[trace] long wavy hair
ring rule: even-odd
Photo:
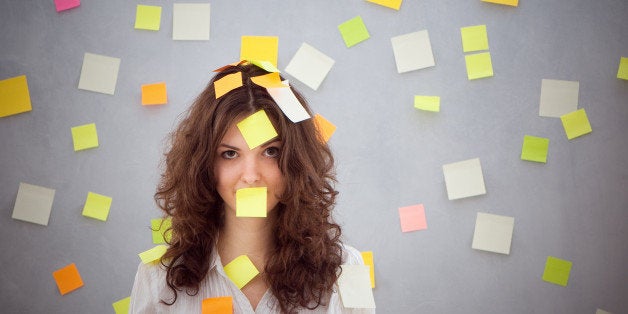
[[[161,301],[170,305],[177,301],[177,292],[185,291],[189,295],[198,294],[200,282],[206,277],[219,232],[224,224],[224,204],[216,189],[216,179],[213,174],[217,149],[228,128],[242,118],[263,108],[273,124],[283,144],[278,164],[287,186],[276,209],[278,215],[274,229],[274,250],[266,260],[265,279],[282,312],[289,313],[302,308],[312,309],[325,304],[338,277],[342,256],[340,241],[341,230],[330,215],[336,199],[334,161],[330,150],[311,119],[295,123],[289,121],[265,89],[252,82],[250,78],[268,73],[264,70],[250,63],[225,68],[214,77],[188,110],[184,118],[170,136],[169,150],[165,155],[165,168],[155,194],[156,203],[172,220],[170,246],[160,261],[167,270],[166,283],[175,295],[171,302]],[[241,71],[243,85],[216,99],[214,82],[226,75]],[[311,114],[309,107],[300,93],[292,89],[303,106]]]

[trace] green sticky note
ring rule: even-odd
[[[147,264],[155,261],[159,259],[164,255],[167,250],[168,247],[165,245],[158,245],[148,250],[138,254],[138,255],[144,264]]]
[[[542,278],[545,281],[559,285],[563,286],[567,286],[572,266],[572,262],[565,260],[560,259],[552,256],[548,256],[546,261],[545,268]]]
[[[267,187],[256,187],[254,188],[248,188],[238,189],[236,192],[236,217],[267,217]]]
[[[484,52],[475,54],[467,55],[465,57],[468,79],[471,80],[480,78],[493,77],[493,71],[490,53],[488,52]]]
[[[549,139],[540,137],[525,135],[522,147],[521,158],[523,160],[546,163],[547,159],[548,150],[549,144]]]
[[[74,151],[78,151],[93,148],[99,147],[97,132],[95,123],[88,124],[74,127],[71,128],[72,137],[73,141]]]
[[[438,96],[423,96],[415,95],[414,98],[414,107],[421,110],[436,112],[439,112],[440,108],[440,97]]]
[[[89,192],[83,209],[82,215],[88,217],[96,219],[103,221],[106,221],[109,213],[112,200],[112,198],[102,195],[91,192]]]
[[[486,25],[479,25],[475,26],[464,27],[460,28],[461,36],[462,38],[463,52],[470,52],[483,50],[487,50],[489,49]]]
[[[255,277],[260,273],[255,266],[249,258],[245,255],[241,255],[236,258],[223,267],[226,274],[234,283],[240,290],[243,287]]]
[[[257,66],[263,69],[268,72],[275,73],[280,73],[280,72],[276,67],[274,64],[269,61],[263,60],[247,60],[248,62]]]
[[[592,132],[592,129],[585,111],[584,109],[580,109],[567,114],[560,116],[566,135],[569,140]]]
[[[272,124],[272,123],[263,109],[251,115],[238,123],[237,126],[248,145],[251,150],[264,143],[278,136],[278,134]]]
[[[113,307],[116,314],[127,314],[129,313],[130,301],[130,296],[125,298],[117,301],[112,304]]]
[[[27,112],[32,110],[30,96],[28,88],[27,79],[25,75],[23,75],[0,81],[0,117],[5,117],[11,115]]]
[[[617,78],[621,79],[628,80],[628,57],[621,57],[617,75]]]
[[[160,244],[164,243],[169,242],[171,238],[171,234],[172,230],[170,230],[172,225],[172,221],[171,217],[163,218],[151,219],[151,225],[153,244]]]
[[[136,12],[135,29],[139,29],[152,30],[156,31],[160,29],[161,14],[162,8],[159,6],[141,5],[137,5]]]
[[[356,16],[356,17],[344,22],[338,26],[338,28],[347,47],[351,47],[369,38],[370,36],[367,29],[360,16]]]

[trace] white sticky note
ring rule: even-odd
[[[17,196],[12,214],[12,218],[38,224],[47,226],[49,219],[54,198],[55,190],[25,183],[20,183]]]
[[[504,254],[509,254],[510,252],[512,237],[514,226],[514,218],[512,217],[491,214],[478,212],[477,214],[472,246],[473,249],[481,250]]]
[[[425,68],[435,66],[435,63],[430,41],[428,31],[425,30],[415,32],[397,36],[391,38],[392,46],[398,73],[402,73]]]
[[[596,310],[595,314],[611,314],[613,313],[600,309],[596,309]]]
[[[284,87],[282,88],[267,88],[268,92],[286,116],[294,123],[302,121],[310,118],[310,116],[289,87]]]
[[[481,166],[479,158],[462,161],[443,165],[443,170],[447,192],[449,200],[457,199],[479,195],[486,194],[486,191]]]
[[[540,100],[539,115],[545,117],[554,117],[558,118],[563,115],[577,110],[579,93],[579,81],[573,81],[556,80],[546,79],[542,79],[541,93]]]
[[[370,267],[366,265],[341,265],[342,271],[340,276],[338,279],[338,285],[341,299],[345,308],[375,308],[375,303],[372,291],[370,279]]]
[[[112,57],[89,53],[85,53],[80,76],[78,87],[80,89],[103,93],[113,95],[115,90],[121,59]]]
[[[209,40],[210,36],[210,3],[174,3],[173,8],[173,40]]]
[[[335,61],[331,58],[306,43],[302,43],[302,44],[285,69],[285,72],[291,75],[311,88],[317,90],[320,85],[331,69]]]

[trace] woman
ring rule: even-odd
[[[265,70],[246,62],[221,69],[195,101],[184,119],[172,134],[170,151],[166,155],[165,170],[155,196],[158,205],[172,220],[172,240],[160,263],[152,265],[140,264],[131,296],[131,312],[152,313],[166,312],[179,313],[200,313],[202,300],[212,297],[232,296],[234,313],[339,313],[353,311],[343,307],[336,284],[341,264],[363,264],[359,251],[340,243],[341,228],[332,220],[331,213],[337,193],[332,185],[335,180],[332,152],[321,139],[312,119],[294,123],[287,119],[266,89],[253,83],[250,78],[266,74]],[[250,150],[236,124],[259,110],[264,110],[279,135]],[[252,187],[267,187],[267,218],[236,217],[236,190]],[[248,257],[260,273],[239,290],[226,276],[223,266],[242,254]],[[224,76],[238,72],[242,74],[242,85],[216,98],[214,83]],[[311,113],[303,98],[293,89],[294,93],[307,111]]]

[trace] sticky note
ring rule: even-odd
[[[439,112],[440,108],[440,97],[438,96],[427,96],[415,95],[414,98],[414,107],[421,110],[435,112]]]
[[[277,66],[278,52],[278,37],[274,36],[242,36],[241,41],[240,60],[263,60],[269,62],[276,67]]]
[[[49,219],[56,190],[26,183],[20,183],[12,215],[12,218],[42,225],[47,226]]]
[[[290,61],[285,69],[286,72],[295,78],[314,90],[317,90],[322,82],[330,71],[335,62],[334,60],[320,51],[306,43],[302,43],[296,53]]]
[[[79,89],[114,95],[121,59],[112,57],[89,53],[85,52],[78,86]]]
[[[82,215],[88,217],[96,219],[103,221],[106,221],[109,213],[112,200],[112,198],[110,197],[91,192],[89,192],[83,209]]]
[[[270,120],[264,110],[260,110],[236,124],[250,149],[252,149],[278,136],[278,135]]]
[[[371,284],[371,288],[375,288],[374,262],[373,253],[372,251],[364,251],[366,252],[361,252],[361,255],[364,261],[364,264],[369,267],[370,280]]]
[[[540,102],[539,111],[539,115],[545,117],[555,117],[557,118],[563,115],[577,110],[579,93],[579,81],[573,81],[556,80],[546,79],[542,79]]]
[[[468,79],[470,80],[489,77],[493,77],[493,71],[491,57],[489,52],[484,52],[475,54],[465,55],[465,60],[467,71]]]
[[[259,274],[259,272],[247,255],[241,255],[236,258],[223,267],[226,274],[234,283],[240,290],[243,287]]]
[[[311,118],[309,114],[295,95],[290,87],[282,87],[278,88],[267,88],[268,92],[283,112],[291,121],[295,123]]]
[[[586,113],[584,109],[580,109],[575,111],[561,116],[561,121],[565,131],[567,138],[570,140],[575,138],[593,132]]]
[[[167,91],[165,82],[159,82],[161,83],[145,84],[141,86],[142,100],[142,105],[158,105],[167,103]]]
[[[360,15],[353,18],[344,22],[338,26],[338,28],[345,43],[348,48],[368,39],[370,35]]]
[[[138,254],[138,255],[143,263],[146,264],[153,262],[161,258],[166,252],[168,248],[166,245],[157,245],[157,246]]]
[[[201,314],[233,314],[233,298],[230,296],[225,296],[223,297],[216,297],[204,299],[202,302],[202,309]]]
[[[97,132],[95,123],[88,124],[74,127],[71,128],[71,132],[73,141],[74,151],[78,151],[98,147],[99,145]]]
[[[172,234],[172,230],[170,229],[172,225],[172,221],[171,217],[165,218],[151,219],[151,227],[153,243],[156,244],[160,244],[165,243],[170,241]]]
[[[600,309],[596,309],[596,313],[594,314],[611,314],[613,313]]]
[[[209,40],[210,36],[210,3],[173,3],[173,40]]]
[[[443,165],[443,169],[446,187],[449,200],[451,200],[486,194],[486,191],[483,177],[481,165],[479,158],[475,158],[467,160]]]
[[[4,117],[25,112],[31,111],[32,109],[30,96],[26,76],[24,75],[6,79],[0,81],[0,117]]]
[[[135,29],[139,29],[152,30],[156,31],[160,29],[162,6],[140,5],[136,5],[136,12]]]
[[[271,63],[270,61],[262,60],[248,60],[248,62],[261,68],[268,72],[275,72],[279,73],[280,71],[276,68],[275,64]]]
[[[537,162],[546,163],[547,159],[548,150],[549,144],[549,139],[547,138],[538,137],[527,135],[525,135],[522,147],[521,155],[521,159],[524,160]]]
[[[399,10],[402,2],[402,0],[366,0],[369,2],[381,5],[392,9]]]
[[[129,313],[130,303],[130,296],[125,298],[117,301],[112,304],[113,307],[116,314],[127,314]]]
[[[371,287],[369,266],[364,265],[341,265],[342,271],[338,280],[338,286],[341,299],[345,308],[375,308],[375,303]]]
[[[319,114],[315,114],[314,118],[313,119],[318,132],[320,138],[324,143],[328,142],[331,137],[335,131],[337,127],[328,120]]]
[[[236,72],[231,74],[226,75],[215,81],[214,82],[214,86],[215,90],[216,98],[217,99],[224,95],[232,90],[242,86],[242,72]]]
[[[64,267],[53,272],[52,275],[62,296],[77,289],[83,286],[83,282],[78,270],[75,264],[72,263]]]
[[[435,63],[428,31],[424,30],[397,36],[391,38],[392,47],[398,73],[402,73],[425,68],[435,66]]]
[[[542,278],[544,281],[552,283],[563,286],[563,287],[567,286],[572,266],[572,262],[551,256],[548,256],[546,262],[544,272]]]
[[[472,246],[473,249],[494,252],[508,255],[510,252],[512,238],[514,226],[514,218],[511,217],[478,212],[476,218],[475,228],[473,237]]]
[[[255,187],[253,188],[244,188],[236,190],[236,217],[267,217],[267,187]]]
[[[427,229],[427,225],[425,216],[425,212],[423,204],[416,205],[408,206],[398,208],[398,209],[402,232],[407,232],[420,230]]]
[[[484,2],[488,2],[498,4],[513,6],[518,6],[518,0],[481,0]]]
[[[487,32],[486,25],[478,25],[465,27],[460,28],[461,36],[462,40],[463,52],[470,52],[484,50],[488,50],[489,48]]]
[[[621,79],[628,80],[628,57],[621,57],[620,60],[620,62],[617,74],[617,78]]]
[[[71,9],[80,6],[80,0],[54,0],[56,11],[59,12]]]
[[[282,81],[280,76],[279,73],[275,72],[271,72],[263,75],[252,77],[251,76],[251,81],[257,85],[265,88],[282,87],[286,87],[289,85],[285,85]]]

